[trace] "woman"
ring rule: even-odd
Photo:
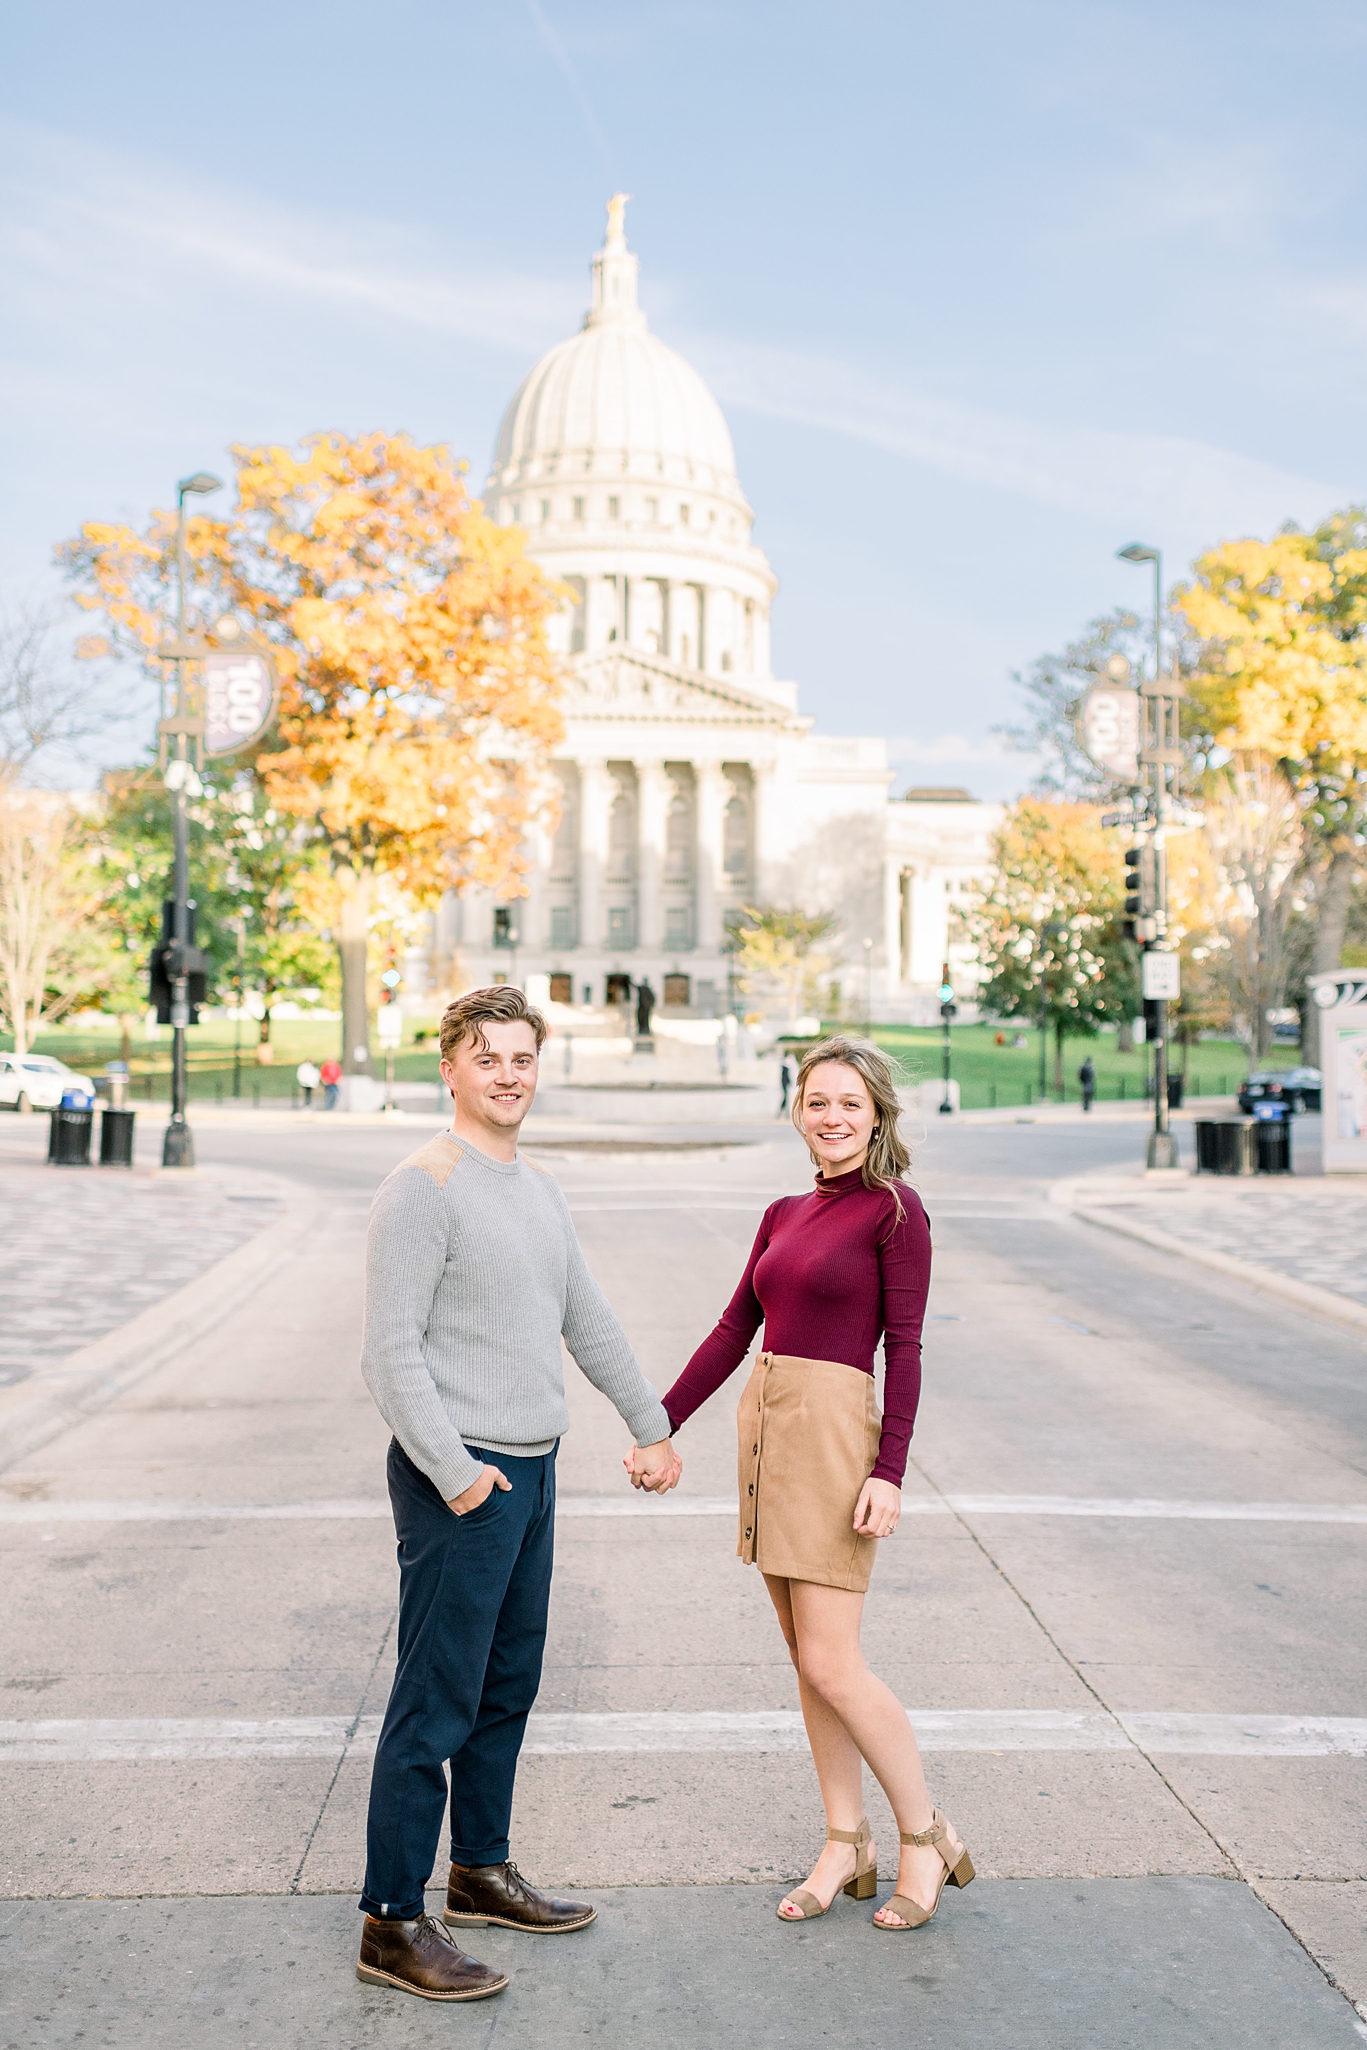
[[[828,1842],[805,1884],[779,1903],[779,1918],[799,1922],[827,1913],[839,1888],[858,1900],[873,1898],[877,1881],[876,1849],[863,1814],[861,1761],[867,1761],[893,1808],[902,1845],[896,1894],[872,1918],[880,1929],[904,1931],[934,1915],[946,1880],[963,1887],[974,1875],[968,1852],[928,1797],[915,1737],[901,1703],[864,1663],[858,1634],[877,1540],[894,1532],[920,1384],[920,1338],[932,1258],[928,1221],[917,1196],[900,1178],[911,1158],[897,1128],[900,1111],[890,1063],[869,1041],[836,1036],[808,1051],[798,1073],[792,1116],[819,1170],[813,1194],[780,1199],[766,1210],[744,1275],[724,1315],[663,1399],[676,1432],[737,1368],[762,1320],[766,1339],[738,1408],[739,1555],[762,1571],[798,1676],[803,1715],[826,1811]],[[880,1420],[873,1388],[874,1353],[881,1336],[885,1352],[885,1413]]]

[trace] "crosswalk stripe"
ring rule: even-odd
[[[1179,1711],[1107,1713],[1094,1710],[923,1710],[908,1710],[922,1748],[929,1751],[1140,1752],[1197,1756],[1293,1757],[1367,1757],[1367,1718],[1186,1713]],[[373,1754],[382,1718],[360,1717],[65,1719],[0,1722],[0,1764],[41,1764],[218,1759],[332,1759]],[[532,1755],[803,1751],[807,1743],[799,1711],[764,1710],[744,1712],[533,1712],[524,1750]]]
[[[934,1515],[1101,1518],[1343,1524],[1367,1524],[1367,1504],[1215,1501],[1150,1498],[1107,1498],[958,1493],[941,1496],[904,1495],[903,1516]],[[288,1503],[236,1504],[189,1501],[0,1501],[0,1524],[54,1527],[75,1523],[389,1520],[390,1504],[381,1498],[340,1499]],[[735,1517],[735,1499],[671,1493],[659,1499],[625,1489],[618,1496],[559,1495],[556,1513],[561,1518],[683,1517]]]

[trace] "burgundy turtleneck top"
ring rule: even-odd
[[[871,1375],[880,1336],[885,1352],[884,1414],[879,1453],[872,1475],[901,1486],[920,1393],[921,1337],[931,1266],[930,1224],[916,1192],[898,1183],[904,1214],[900,1222],[889,1190],[867,1189],[859,1169],[834,1178],[817,1177],[813,1193],[779,1199],[765,1211],[745,1272],[726,1311],[663,1399],[675,1431],[735,1372],[763,1320],[765,1350],[780,1354],[842,1362]]]

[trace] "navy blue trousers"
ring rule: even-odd
[[[505,1861],[518,1754],[540,1681],[553,1559],[556,1453],[522,1458],[470,1449],[499,1467],[511,1484],[511,1492],[495,1487],[479,1508],[459,1518],[394,1440],[388,1456],[388,1479],[398,1541],[400,1584],[396,1675],[377,1748],[369,1804],[366,1881],[360,1907],[371,1914],[409,1919],[424,1912],[424,1890],[437,1858],[450,1775],[451,1860],[469,1866]]]

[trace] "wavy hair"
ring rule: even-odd
[[[869,1189],[886,1189],[892,1195],[899,1225],[906,1216],[895,1185],[911,1164],[911,1152],[897,1128],[902,1109],[897,1093],[895,1070],[887,1055],[870,1040],[838,1034],[811,1047],[801,1059],[794,1095],[792,1117],[796,1129],[805,1137],[800,1116],[811,1071],[826,1063],[841,1063],[854,1069],[865,1082],[876,1109],[876,1120],[862,1169],[863,1184]],[[809,1155],[819,1166],[821,1158],[809,1146]]]

